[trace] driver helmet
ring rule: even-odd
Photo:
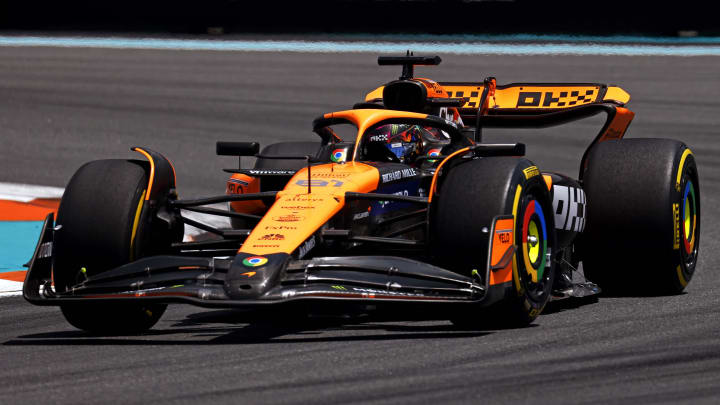
[[[410,163],[423,154],[425,144],[444,140],[439,130],[432,128],[425,128],[419,125],[405,124],[386,124],[372,130],[369,137],[369,142],[379,142],[403,163]]]

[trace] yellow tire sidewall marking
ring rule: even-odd
[[[675,187],[677,192],[680,192],[680,186],[681,178],[684,167],[685,162],[688,156],[693,154],[692,153],[691,151],[688,147],[683,153],[681,157],[676,178],[676,183]]]
[[[515,193],[512,212],[513,216],[513,235],[517,235],[517,211],[520,198],[522,191],[522,186],[518,185]],[[513,272],[513,279],[518,295],[522,295],[524,292],[524,288],[520,282],[517,263],[517,250],[513,256],[513,260],[512,264]]]
[[[682,266],[680,265],[678,265],[676,271],[677,269],[677,273],[679,281],[683,288],[687,286],[688,282],[685,278],[683,274]]]
[[[147,191],[147,189],[143,191],[138,203],[135,214],[131,236],[130,247],[130,259],[133,260],[134,258],[134,246],[137,230],[139,223],[140,218],[143,204],[145,200],[145,196]]]
[[[677,192],[681,192],[681,183],[684,166],[688,156],[692,155],[692,151],[688,148],[683,151],[678,168],[676,176],[676,181],[675,188]],[[678,265],[676,269],[678,280],[683,288],[687,286],[688,282],[684,276],[683,272],[682,265]],[[679,233],[679,229],[676,229],[675,232]],[[677,234],[676,237],[677,240]]]

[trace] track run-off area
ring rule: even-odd
[[[184,49],[44,43],[30,45],[0,41],[0,183],[42,186],[60,192],[77,168],[89,159],[140,158],[128,150],[137,144],[157,150],[174,161],[181,198],[224,193],[226,174],[220,169],[236,165],[237,159],[215,156],[215,140],[258,141],[263,145],[284,140],[314,140],[310,122],[320,114],[349,108],[369,91],[399,75],[397,67],[377,67],[378,52],[406,49],[443,56],[440,67],[417,67],[417,75],[440,81],[478,81],[494,75],[500,84],[515,82],[593,82],[619,85],[633,96],[628,107],[637,113],[626,137],[677,138],[687,143],[695,154],[699,168],[702,211],[699,265],[685,293],[675,296],[643,297],[600,297],[596,302],[561,302],[553,306],[530,327],[511,330],[462,331],[445,321],[398,322],[378,319],[270,318],[235,311],[209,310],[183,305],[171,306],[156,327],[144,335],[131,337],[93,337],[70,327],[56,308],[32,306],[17,296],[0,296],[0,403],[200,402],[205,403],[568,403],[716,403],[720,397],[720,255],[720,75],[720,57],[711,44],[660,44],[659,48],[691,46],[713,51],[694,55],[557,52],[461,52],[403,44],[399,49],[373,48],[342,52],[340,47],[302,50]],[[486,130],[487,142],[526,142],[527,156],[543,170],[576,174],[582,153],[604,121],[601,116],[584,122],[540,130]],[[33,230],[17,231],[8,210],[0,213],[0,252],[17,252],[7,246]],[[23,265],[23,256],[11,261]]]

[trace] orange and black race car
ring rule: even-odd
[[[414,65],[439,65],[440,57],[379,57],[380,65],[402,65],[402,76],[373,91],[352,109],[325,114],[312,123],[319,142],[286,142],[269,145],[260,152],[258,142],[217,142],[217,154],[256,157],[255,167],[231,169],[225,195],[189,200],[177,199],[174,167],[163,155],[143,147],[133,147],[145,160],[98,160],[83,165],[69,181],[55,221],[48,215],[25,281],[24,298],[36,305],[59,305],[68,321],[78,328],[100,333],[130,333],[145,330],[157,322],[168,303],[188,303],[206,307],[284,310],[301,308],[308,311],[391,311],[400,317],[442,317],[465,327],[492,321],[519,326],[533,321],[551,299],[591,296],[603,289],[636,294],[677,293],[683,290],[695,271],[699,249],[700,197],[698,174],[693,154],[682,142],[664,139],[622,139],[634,115],[625,106],[630,97],[622,88],[591,83],[498,85],[494,78],[465,83],[439,83],[413,76]],[[608,119],[581,158],[578,177],[543,172],[525,156],[524,144],[483,144],[483,127],[545,127],[603,113]],[[230,217],[231,228],[218,228],[189,217],[187,212]],[[183,241],[184,224],[204,230],[211,236],[197,241]],[[589,281],[580,277],[579,262]]]

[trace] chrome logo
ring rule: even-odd
[[[261,266],[267,263],[268,259],[264,257],[260,256],[253,256],[251,257],[245,258],[242,262],[244,266],[251,267],[256,267]]]
[[[430,149],[427,154],[428,158],[429,157],[439,156],[441,153],[441,149],[437,148],[433,149]],[[438,160],[430,160],[429,158],[428,162],[431,163],[433,163],[437,161]]]
[[[340,163],[344,162],[346,157],[346,153],[345,149],[337,149],[333,151],[331,155],[331,159],[333,162]]]

